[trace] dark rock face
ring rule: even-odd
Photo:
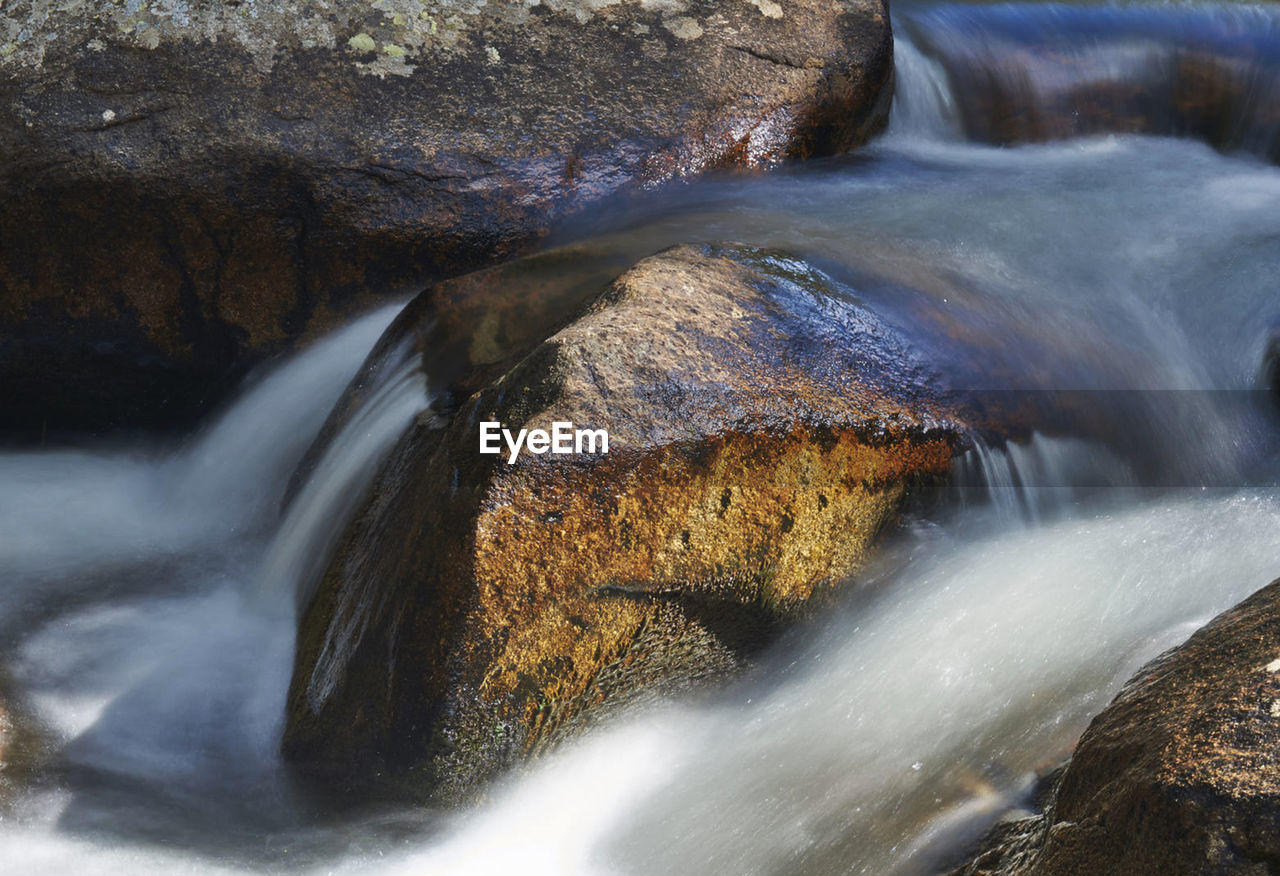
[[[956,872],[963,874],[1181,874],[1272,873],[1280,864],[1280,584],[1278,580],[1198,631],[1187,642],[1146,665],[1092,723],[1081,740],[1044,815],[999,828],[976,858]]]
[[[887,13],[880,0],[729,3],[722,0],[524,4],[303,2],[288,10],[272,2],[152,4],[133,12],[106,0],[57,5],[20,1],[0,14],[0,428],[174,420],[235,379],[237,369],[327,328],[377,296],[462,272],[529,248],[556,218],[607,194],[721,167],[748,167],[852,148],[884,122],[891,90],[891,45]]]
[[[683,691],[739,669],[784,621],[804,611],[860,567],[879,533],[893,521],[911,489],[946,473],[960,434],[923,389],[930,375],[891,331],[824,275],[785,255],[737,246],[678,247],[640,262],[609,286],[581,316],[542,342],[528,343],[553,311],[499,302],[485,331],[526,350],[459,405],[446,428],[430,417],[402,439],[302,617],[289,709],[285,751],[293,761],[352,774],[376,772],[438,803],[469,799],[495,772],[627,704]],[[479,454],[479,424],[496,421],[515,432],[564,422],[609,433],[608,454],[492,456]],[[414,305],[420,326],[469,318],[457,282],[442,284]],[[484,372],[484,332],[464,354]],[[473,290],[492,282],[492,273],[470,280]],[[572,284],[550,295],[573,298]]]

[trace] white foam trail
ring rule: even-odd
[[[274,519],[276,504],[292,470],[364,357],[402,305],[396,304],[371,313],[280,364],[255,383],[220,416],[215,425],[182,450],[168,455],[144,449],[127,452],[60,451],[0,454],[0,578],[11,580],[34,576],[49,577],[182,552],[260,529]]]
[[[122,876],[129,873],[138,876],[181,876],[185,874],[199,874],[203,876],[241,876],[252,871],[190,858],[181,852],[142,848],[107,848],[91,840],[68,837],[52,831],[33,829],[30,825],[9,823],[0,827],[0,871],[16,874],[39,874],[43,876]]]

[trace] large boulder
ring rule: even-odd
[[[999,827],[975,858],[956,872],[965,876],[1098,873],[1151,874],[1272,874],[1280,860],[1280,584],[1278,580],[1198,631],[1187,642],[1147,664],[1088,727],[1042,814]]]
[[[57,4],[20,0],[0,11],[0,429],[166,422],[186,417],[256,360],[319,333],[372,300],[527,250],[557,218],[605,195],[721,167],[751,166],[851,148],[884,123],[891,91],[891,40],[884,0],[625,0],[534,1],[306,0],[285,4],[270,0],[134,3],[88,0]]]
[[[378,773],[438,802],[467,799],[497,770],[612,712],[646,698],[669,695],[738,670],[777,628],[858,570],[913,488],[946,473],[960,434],[924,390],[930,375],[896,334],[827,276],[783,254],[728,245],[674,248],[642,261],[613,282],[578,319],[543,341],[458,406],[446,428],[426,417],[400,443],[302,616],[284,750],[292,760],[353,775]],[[511,430],[550,429],[557,421],[609,432],[608,453],[492,455],[479,453],[480,425],[491,420]],[[449,294],[419,305],[421,319],[452,311]]]

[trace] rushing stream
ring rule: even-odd
[[[640,256],[675,242],[728,239],[786,248],[836,274],[934,361],[954,388],[1026,393],[1056,413],[1033,438],[1003,447],[980,445],[957,464],[953,492],[911,519],[839,612],[783,640],[751,677],[707,700],[635,715],[557,752],[503,783],[478,811],[452,814],[391,809],[344,814],[294,790],[277,756],[297,609],[385,451],[428,401],[427,377],[411,365],[389,370],[281,514],[288,479],[332,406],[398,307],[383,308],[252,378],[231,406],[182,444],[90,447],[0,454],[0,690],[35,717],[48,742],[43,769],[0,822],[0,873],[219,873],[915,873],[946,866],[993,819],[1024,804],[1038,770],[1053,766],[1136,666],[1280,575],[1279,422],[1257,393],[1265,350],[1280,317],[1280,171],[1275,167],[1280,8],[1213,5],[1099,7],[962,5],[896,8],[898,91],[889,133],[856,155],[782,169],[768,177],[713,180],[597,212],[561,233]],[[1188,89],[1199,80],[1225,108],[1207,122]],[[1125,85],[1153,94],[1135,122]]]

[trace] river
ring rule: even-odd
[[[232,403],[183,441],[114,443],[0,454],[0,689],[38,720],[48,739],[44,769],[0,820],[0,872],[53,874],[294,873],[386,874],[927,873],[947,865],[996,818],[1025,806],[1038,773],[1060,761],[1087,723],[1137,666],[1280,575],[1280,424],[1258,393],[1265,350],[1280,320],[1280,170],[1273,166],[1280,129],[1266,114],[1280,88],[1280,9],[1231,5],[1088,6],[916,4],[895,7],[897,94],[889,132],[858,153],[751,177],[729,176],[614,205],[562,229],[556,242],[592,237],[640,257],[675,242],[726,239],[785,248],[829,269],[938,362],[954,389],[1028,393],[1068,412],[1031,439],[976,449],[957,463],[955,485],[940,501],[917,509],[839,610],[783,640],[751,676],[707,699],[632,715],[507,778],[475,812],[440,813],[391,807],[353,812],[297,791],[277,756],[299,595],[306,592],[377,462],[428,399],[428,378],[409,363],[387,375],[281,516],[280,501],[296,463],[399,305],[388,306],[250,377]],[[1211,69],[1224,110],[1210,119],[1189,110],[1179,69]],[[1135,121],[1126,88],[1152,95]],[[1088,91],[1088,111],[1060,113]]]

